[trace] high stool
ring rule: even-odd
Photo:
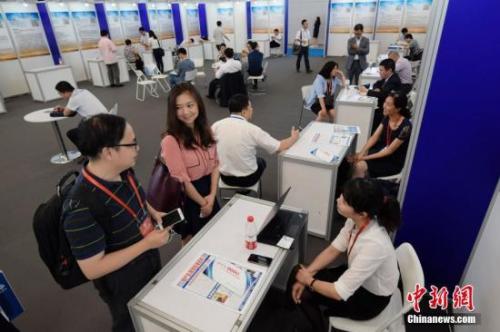
[[[262,198],[262,191],[261,182],[260,178],[257,183],[252,186],[248,187],[230,186],[223,182],[224,181],[220,178],[219,177],[218,188],[218,195],[222,201],[226,200],[227,201],[231,199],[231,198],[236,192],[241,191],[250,191],[254,193],[260,198]],[[225,197],[221,195],[223,190],[228,190],[233,191],[233,195],[229,197]]]

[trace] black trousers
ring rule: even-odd
[[[112,332],[131,332],[135,331],[128,309],[127,304],[154,276],[161,268],[161,262],[158,250],[151,250],[142,254],[120,269],[94,281],[94,285],[99,292],[99,295],[109,307],[112,317]]]
[[[79,149],[78,142],[78,128],[74,128],[67,131],[66,135],[71,142]]]
[[[119,67],[118,63],[115,63],[111,64],[106,64],[108,75],[109,81],[111,86],[115,86],[120,84],[120,76]]]
[[[163,62],[162,49],[160,48],[155,48],[157,49],[153,49],[153,55],[155,59],[155,61],[160,72],[163,73],[164,71],[164,66]]]
[[[401,93],[405,95],[409,95],[407,94],[411,91],[412,87],[412,84],[402,84],[401,87]]]
[[[304,60],[307,72],[308,71],[310,71],[309,56],[309,48],[310,47],[306,46],[307,47],[301,46],[299,54],[297,56],[296,66],[296,70],[299,71],[300,69],[300,65],[302,57],[304,57]]]
[[[247,176],[241,177],[231,176],[227,176],[222,174],[220,175],[223,182],[230,186],[245,187],[250,187],[254,185],[258,182],[267,166],[265,160],[257,156],[257,164],[258,168],[255,172]]]
[[[220,85],[220,79],[214,79],[209,83],[208,96],[210,98],[215,98],[215,94],[218,87],[219,89]]]
[[[280,44],[273,40],[270,42],[270,48],[276,48],[280,47]]]
[[[340,301],[332,299],[306,289],[303,294],[300,306],[303,306],[304,311],[307,312],[307,316],[314,320],[319,320],[314,331],[328,331],[326,317],[321,314],[320,306],[326,307],[325,316],[331,316],[346,317],[355,320],[367,320],[375,317],[382,312],[388,304],[391,296],[382,296],[376,295],[361,287],[353,293],[354,294],[345,301]],[[342,266],[336,268],[320,270],[314,277],[316,279],[329,282],[336,282],[346,270],[348,266]]]
[[[349,71],[348,77],[349,76],[350,85],[358,85],[359,81],[359,77],[363,70],[362,69],[359,60],[353,60],[353,62]]]

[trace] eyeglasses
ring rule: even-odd
[[[114,145],[113,147],[133,147],[137,149],[139,145],[138,141],[137,143],[137,138],[136,140],[135,138],[133,143],[121,144]]]

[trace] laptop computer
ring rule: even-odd
[[[281,195],[269,213],[263,224],[263,226],[257,237],[258,242],[272,245],[276,245],[280,241],[283,236],[287,236],[296,239],[303,224],[304,215],[296,212],[285,210],[280,210],[291,188],[290,186],[283,195]]]

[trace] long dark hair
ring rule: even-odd
[[[182,83],[175,86],[170,92],[168,99],[167,122],[167,128],[166,133],[175,137],[183,144],[185,148],[191,149],[196,145],[206,148],[210,147],[215,141],[208,123],[205,107],[202,99],[200,95],[191,83]],[[194,98],[197,105],[199,113],[194,123],[194,130],[188,127],[181,121],[177,117],[177,105],[176,107],[177,98],[184,93],[189,93]],[[199,141],[195,138],[199,136]]]
[[[398,228],[401,222],[401,215],[399,202],[393,196],[385,196],[381,185],[373,179],[356,178],[347,182],[344,186],[344,190],[343,195],[346,202],[358,213],[367,213],[370,218],[376,218],[378,222],[381,226],[385,227],[388,232],[392,232]]]
[[[392,90],[386,98],[390,97],[393,98],[393,101],[395,108],[399,109],[399,114],[408,119],[410,119],[412,115],[410,111],[407,106],[408,102],[408,100],[407,96],[403,93],[397,92]]]
[[[154,39],[158,39],[156,35],[153,30],[151,30],[147,33],[149,33],[149,37],[153,37]]]
[[[328,80],[328,79],[332,78],[330,76],[333,69],[339,66],[335,61],[329,61],[325,63],[319,73],[321,76]]]

